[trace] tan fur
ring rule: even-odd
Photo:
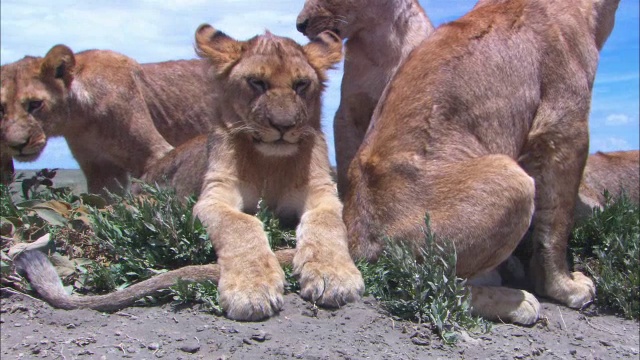
[[[323,30],[334,30],[346,41],[345,50],[344,74],[342,79],[340,104],[334,119],[334,130],[339,194],[343,198],[347,185],[347,172],[349,165],[361,143],[367,129],[374,109],[385,87],[400,65],[413,49],[425,39],[433,30],[432,24],[417,0],[345,0],[341,1],[329,0],[307,0],[297,19],[297,28],[311,39]]]
[[[211,78],[208,73],[209,63],[203,60],[173,61],[140,65],[132,59],[112,51],[90,50],[75,54],[65,45],[56,45],[42,58],[30,57],[2,66],[1,98],[3,111],[0,137],[13,157],[19,161],[33,161],[39,156],[49,137],[63,136],[86,178],[89,192],[101,192],[104,187],[111,191],[117,191],[128,184],[128,174],[139,178],[148,166],[176,146],[210,129],[211,110],[216,94],[209,91]]]
[[[606,189],[614,200],[624,193],[632,203],[636,204],[640,203],[640,151],[636,150],[629,151],[608,152],[606,153],[598,152],[589,156],[587,160],[579,190],[579,196],[575,210],[575,217],[576,221],[584,219],[592,214],[594,208],[601,208],[607,203],[604,194]]]
[[[537,294],[548,296],[571,307],[580,307],[591,300],[596,292],[593,282],[580,273],[570,273],[566,260],[567,238],[573,222],[573,211],[588,150],[588,117],[591,92],[598,61],[598,52],[606,38],[597,35],[610,32],[618,0],[594,1],[484,0],[461,19],[442,26],[413,51],[389,84],[373,115],[371,126],[349,170],[349,186],[345,203],[344,217],[349,233],[350,248],[354,256],[374,260],[381,254],[383,235],[412,241],[418,246],[422,242],[421,225],[425,213],[429,214],[434,232],[455,244],[458,259],[457,272],[460,277],[473,277],[493,269],[510,255],[528,228],[534,212],[534,253],[531,261]],[[499,294],[508,290],[487,288],[473,293],[474,312],[484,316],[499,315],[502,320],[528,324],[536,320],[539,307],[532,296],[508,296],[508,300]],[[501,310],[506,306],[516,309],[505,314]]]
[[[190,279],[212,278],[219,271],[220,303],[228,317],[239,320],[259,320],[277,313],[283,305],[284,274],[280,262],[292,263],[294,272],[299,278],[302,297],[320,305],[335,307],[357,300],[364,290],[363,280],[348,252],[346,229],[341,217],[342,209],[330,171],[327,147],[320,125],[321,94],[324,88],[325,71],[340,59],[342,46],[340,39],[334,34],[325,31],[303,48],[288,38],[277,37],[269,33],[244,42],[237,41],[207,25],[202,25],[196,33],[197,53],[211,61],[216,78],[213,92],[225,88],[221,100],[213,105],[216,116],[213,129],[207,137],[199,137],[176,149],[152,168],[148,174],[149,179],[165,173],[170,184],[187,182],[186,189],[199,181],[203,189],[193,211],[206,227],[217,254],[219,267],[190,268],[182,271]],[[296,250],[275,254],[271,250],[261,222],[254,215],[261,197],[264,204],[285,222],[298,222]],[[116,298],[118,306],[129,304],[132,296],[137,296],[174,282],[182,273],[178,272],[152,282],[138,284],[137,290]],[[45,299],[57,299],[44,277],[42,267],[26,259],[21,268],[41,285],[35,288],[46,293]],[[57,306],[77,306],[94,308],[107,302],[104,297],[94,297],[83,302],[65,297]]]

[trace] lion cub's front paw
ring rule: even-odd
[[[231,269],[223,269],[219,283],[220,303],[227,317],[231,319],[243,321],[259,321],[274,315],[281,310],[283,303],[284,281],[284,273],[274,257],[266,268],[262,268],[259,272],[246,271],[249,269],[254,269],[258,266],[244,266]]]
[[[299,278],[301,289],[300,294],[305,299],[326,307],[338,307],[350,302],[358,301],[364,292],[364,283],[361,274],[349,258],[348,263],[337,264],[333,263],[329,264],[325,264],[317,262],[306,262],[299,273]]]
[[[594,283],[591,279],[580,272],[574,272],[567,276],[557,277],[549,290],[547,290],[547,295],[558,301],[563,303],[572,308],[581,308],[586,304],[592,301],[595,296],[596,289]]]

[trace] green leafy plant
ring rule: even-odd
[[[570,238],[570,245],[575,265],[587,271],[595,280],[597,291],[596,302],[599,306],[612,309],[628,319],[640,319],[640,256],[640,210],[638,205],[632,203],[628,197],[624,195],[614,200],[605,191],[606,204],[603,209],[595,209],[592,216],[576,226]]]
[[[488,331],[489,323],[470,314],[470,296],[464,286],[464,281],[456,277],[456,254],[454,246],[448,241],[439,239],[432,233],[428,217],[425,217],[424,245],[416,255],[410,245],[387,239],[384,252],[376,263],[358,262],[358,266],[363,275],[367,292],[375,297],[389,313],[407,320],[430,323],[434,331],[447,343],[455,342],[457,337],[456,328],[462,328],[474,331]]]
[[[106,249],[116,271],[112,271],[114,281],[100,281],[104,284],[128,284],[142,280],[162,272],[188,265],[213,263],[216,259],[214,249],[201,222],[193,215],[192,208],[195,203],[195,198],[180,199],[173,191],[149,185],[141,184],[145,192],[145,196],[139,197],[128,194],[123,196],[111,195],[111,206],[105,210],[93,208],[91,218],[96,240]]]
[[[170,294],[177,305],[185,304],[194,302],[201,303],[206,310],[218,315],[222,315],[222,309],[219,304],[218,297],[219,295],[217,285],[211,281],[207,281],[196,283],[182,281],[178,281],[177,284],[170,288]]]

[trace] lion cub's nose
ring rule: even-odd
[[[275,120],[270,118],[269,121],[270,125],[274,128],[278,130],[281,134],[285,134],[287,132],[295,126],[295,120]]]
[[[306,32],[305,34],[309,21],[309,19],[306,19],[302,22],[300,22],[296,24],[296,29],[304,35],[306,35]]]

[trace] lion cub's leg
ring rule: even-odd
[[[297,250],[293,260],[294,273],[299,277],[301,288],[301,296],[305,299],[324,306],[337,307],[358,300],[364,291],[364,283],[361,275],[349,254],[347,242],[346,229],[341,217],[342,207],[332,186],[328,189],[320,189],[313,191],[307,200],[307,209],[303,214],[297,230]]]
[[[256,217],[243,213],[239,209],[243,201],[238,184],[227,178],[215,178],[208,175],[200,199],[194,207],[194,212],[207,228],[209,237],[215,248],[221,272],[218,285],[221,305],[227,317],[237,320],[256,321],[272,316],[283,307],[284,273],[270,247],[261,222]]]
[[[108,191],[113,193],[120,194],[128,188],[130,182],[128,170],[112,163],[92,161],[85,163],[81,161],[78,161],[81,168],[86,178],[88,191],[89,193],[104,194]]]
[[[296,253],[293,260],[294,273],[299,277],[301,288],[301,297],[324,306],[337,307],[358,300],[364,291],[364,282],[349,253],[346,228],[342,218],[343,207],[337,195],[335,185],[329,174],[329,164],[325,142],[322,138],[313,148],[312,157],[312,167],[308,186],[300,191],[292,192],[291,199],[302,198],[300,213],[300,221],[296,232],[297,236]]]
[[[539,138],[530,141],[530,145],[537,154],[525,159],[524,165],[536,180],[536,207],[533,226],[533,255],[531,261],[531,272],[536,292],[559,301],[573,308],[579,308],[592,300],[595,295],[595,286],[592,280],[580,272],[570,272],[566,258],[568,240],[573,223],[573,214],[580,180],[587,155],[588,142],[586,131],[569,133],[565,139],[551,139],[547,145],[547,139]],[[562,148],[552,146],[551,141],[564,144]]]

